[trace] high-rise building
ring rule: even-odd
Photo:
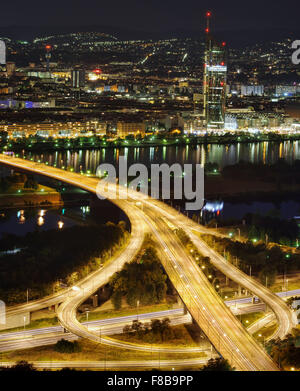
[[[72,88],[83,88],[85,85],[85,70],[81,69],[73,69],[71,73],[71,82]]]
[[[260,85],[242,85],[241,88],[241,95],[246,96],[263,96],[264,94],[264,86]]]
[[[207,129],[224,129],[225,121],[226,82],[227,71],[226,60],[226,43],[216,41],[212,36],[210,32],[210,23],[211,13],[207,11],[206,16],[207,20],[205,49],[203,86],[204,106],[204,116]]]

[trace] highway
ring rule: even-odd
[[[72,341],[78,339],[78,336],[70,333],[65,333],[62,326],[53,326],[44,328],[19,331],[4,333],[0,333],[0,352],[1,352],[25,349],[41,346],[53,345],[59,340],[63,338]],[[137,319],[136,315],[108,319],[85,322],[82,324],[90,330],[97,331],[99,336],[101,328],[101,335],[104,336],[118,334],[122,334],[125,325],[131,325],[133,320]],[[184,314],[182,309],[178,310],[172,310],[143,314],[138,316],[138,320],[143,323],[148,322],[152,319],[162,319],[168,315],[172,326],[183,324],[191,323],[193,318],[188,314]],[[169,353],[179,352],[194,353],[206,351],[210,351],[210,344],[205,341],[199,347],[185,348],[165,348]]]
[[[283,291],[274,293],[279,297],[283,299],[295,296],[300,296],[300,289],[293,289],[295,290]],[[225,302],[228,306],[232,306],[238,304],[247,304],[251,302],[252,301],[252,297],[242,297],[244,298],[239,298],[225,301]],[[257,298],[258,297],[254,298],[257,299]]]
[[[53,326],[27,330],[6,332],[0,333],[0,352],[25,349],[40,346],[52,345],[62,338],[73,341],[79,337],[71,333],[64,333],[63,326]],[[172,326],[183,324],[191,323],[192,319],[189,313],[185,314],[183,308],[159,311],[148,313],[141,313],[137,315],[131,315],[120,317],[116,317],[107,319],[84,322],[81,323],[90,330],[101,332],[103,336],[108,335],[121,334],[125,325],[131,325],[134,320],[138,320],[143,323],[148,322],[152,319],[162,319],[168,317]],[[272,321],[276,319],[274,313],[270,312],[246,329],[252,334]],[[252,305],[250,301],[248,304],[243,304],[242,313],[256,312],[262,310],[258,307],[265,304],[258,304]],[[203,351],[211,348],[204,340],[199,351]],[[186,353],[195,352],[195,348],[186,348]],[[229,306],[233,303],[229,301],[224,303]],[[237,307],[237,313],[239,313],[239,307]],[[255,306],[255,311],[251,308]]]
[[[193,231],[193,223],[186,217],[159,201],[146,198],[142,194],[128,189],[128,199],[111,200],[126,213],[132,224],[132,235],[131,243],[118,258],[119,266],[132,259],[142,244],[141,234],[149,230],[154,236],[161,250],[161,259],[167,273],[194,319],[205,333],[218,351],[235,367],[239,370],[278,370],[277,366],[251,336],[225,305],[194,261],[179,242],[176,235],[164,219],[169,219],[172,223],[185,229],[201,253],[210,257],[213,264],[231,278],[265,301],[275,313],[279,324],[280,332],[285,332],[291,328],[293,324],[292,313],[281,299],[237,269],[228,263],[218,254],[207,246]],[[59,307],[57,313],[61,323],[64,327],[76,335],[96,341],[116,346],[116,342],[107,337],[103,338],[89,330],[77,321],[76,314],[78,306],[106,281],[108,275],[112,275],[116,269],[116,259],[92,277],[81,284],[71,294],[66,296],[63,302]],[[16,158],[0,155],[0,162],[66,182],[94,193],[100,179],[88,177]],[[118,187],[119,194],[126,193],[127,189]],[[136,204],[142,204],[141,208]]]
[[[64,368],[85,369],[102,369],[104,370],[112,368],[114,369],[129,368],[183,368],[195,366],[201,366],[207,363],[210,358],[217,357],[214,355],[210,355],[209,357],[201,358],[190,359],[170,360],[164,360],[156,359],[158,360],[132,361],[64,361],[59,362],[55,361],[37,361],[31,362],[35,368],[40,369],[60,369]],[[16,364],[14,362],[0,362],[0,367],[10,367]]]
[[[264,317],[259,319],[248,327],[247,329],[249,333],[253,334],[267,325],[272,322],[277,320],[276,319],[275,315],[273,312],[269,312]],[[266,338],[265,339],[265,340],[269,340],[273,339],[277,337],[277,333],[275,330],[275,333]]]
[[[262,300],[275,314],[279,325],[277,335],[278,337],[283,338],[297,323],[296,315],[291,311],[280,297],[272,292],[260,283],[252,278],[230,263],[222,256],[207,245],[195,232],[200,230],[199,225],[180,213],[174,213],[174,209],[167,205],[155,200],[145,200],[143,204],[147,204],[151,203],[152,208],[156,208],[157,212],[164,216],[167,219],[175,226],[183,229],[189,236],[201,254],[209,257],[212,264],[215,267],[225,275],[251,292]]]
[[[25,349],[41,346],[53,345],[62,338],[72,341],[78,339],[78,336],[70,333],[64,333],[62,326],[51,326],[42,328],[0,333],[0,352]],[[132,315],[121,317],[117,317],[106,319],[83,322],[83,325],[87,326],[89,330],[100,330],[103,336],[108,335],[121,334],[125,325],[131,325],[133,320],[137,320],[144,322],[154,319],[162,319],[166,317],[170,319],[172,325],[185,324],[191,322],[191,316],[188,314],[184,315],[183,307],[175,309],[147,313],[142,313],[138,315]],[[264,311],[265,309],[265,303],[252,304],[252,297],[243,298],[225,301],[225,303],[235,315]],[[274,312],[268,312],[265,316],[246,328],[251,335],[252,334],[276,319]],[[290,297],[299,295],[300,289],[276,293],[279,297],[284,293],[284,297]],[[202,345],[199,351],[204,351],[210,347]],[[276,337],[277,331],[266,340]],[[186,352],[189,352],[189,348],[186,348]],[[193,348],[190,352],[196,352]]]

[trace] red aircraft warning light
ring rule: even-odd
[[[206,14],[206,20],[207,18],[206,23],[206,27],[205,32],[208,34],[210,31],[210,24],[209,20],[211,16],[211,12],[209,11],[207,11]]]

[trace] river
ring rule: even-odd
[[[95,150],[65,151],[59,152],[52,152],[39,154],[35,153],[26,153],[26,157],[41,161],[59,167],[73,167],[75,172],[81,171],[95,173],[98,166],[102,163],[111,163],[117,166],[119,156],[126,156],[128,160],[128,164],[137,163],[143,163],[148,167],[154,163],[166,163],[170,165],[174,163],[205,163],[210,162],[218,164],[220,168],[237,163],[242,161],[254,163],[273,164],[277,162],[279,158],[284,158],[288,163],[292,164],[295,160],[300,159],[300,141],[288,141],[279,143],[273,142],[241,143],[229,145],[219,145],[213,144],[193,146],[177,146],[161,147],[139,148],[106,148]],[[247,203],[237,202],[239,203],[224,202],[220,210],[219,218],[224,220],[229,219],[240,219],[248,212],[255,212],[264,213],[271,210],[277,210],[278,214],[283,218],[291,218],[300,213],[300,200],[295,199],[291,200],[287,199],[280,202],[273,202],[271,200],[262,202],[259,200]]]
[[[287,141],[280,143],[272,142],[240,143],[229,145],[221,145],[213,144],[193,146],[178,146],[138,148],[105,148],[94,150],[64,151],[38,154],[36,153],[26,153],[26,156],[35,160],[48,161],[50,165],[56,164],[58,167],[67,166],[71,166],[77,171],[81,170],[95,172],[99,164],[106,162],[116,164],[118,161],[119,156],[126,156],[129,164],[138,162],[143,163],[148,166],[153,163],[166,163],[170,164],[177,163],[202,163],[213,162],[218,164],[221,168],[225,166],[234,164],[242,161],[254,163],[261,162],[265,164],[273,164],[280,158],[284,158],[290,163],[300,158],[300,141]]]

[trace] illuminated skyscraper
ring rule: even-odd
[[[210,32],[210,23],[211,12],[207,12],[206,15],[207,20],[206,33],[205,53],[203,86],[204,106],[204,116],[207,129],[223,129],[225,121],[225,111],[226,89],[226,76],[227,74],[225,42],[218,43],[212,36]]]
[[[85,85],[85,70],[83,69],[73,69],[71,75],[71,82],[72,88],[78,88],[76,89],[83,88]]]

